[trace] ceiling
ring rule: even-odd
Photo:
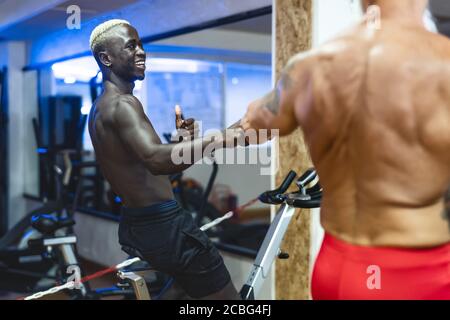
[[[66,21],[69,16],[66,12],[67,8],[71,5],[76,5],[80,7],[81,13],[81,20],[86,21],[90,20],[98,16],[121,8],[137,2],[139,0],[94,0],[70,0],[62,3],[39,14],[32,16],[28,19],[12,25],[5,29],[0,31],[0,38],[7,40],[19,40],[32,39],[66,28]],[[9,1],[7,0],[0,0],[0,4],[3,1]]]
[[[219,27],[221,29],[225,29],[229,30],[251,32],[265,34],[271,34],[271,15],[266,15],[259,17],[250,19]],[[433,16],[437,26],[440,32],[450,37],[450,0],[430,0],[429,5],[429,9]]]
[[[36,14],[30,13],[28,18],[17,23],[10,24],[8,27],[4,28],[0,20],[0,39],[11,40],[17,40],[34,39],[66,27],[66,20],[68,16],[65,9],[70,5],[78,5],[81,10],[81,17],[82,21],[87,21],[97,17],[141,1],[142,0],[98,0],[94,1],[90,0],[72,0],[62,2],[57,6],[47,9],[41,13]],[[263,34],[271,34],[271,15],[266,15],[218,27],[227,30],[242,31]],[[441,32],[450,36],[450,0],[430,0],[430,9],[436,20],[438,28]],[[7,2],[12,0],[0,0],[0,5]]]
[[[271,20],[273,15],[270,14],[248,19],[234,23],[229,24],[219,27],[219,29],[223,29],[228,30],[249,32],[261,34],[271,34],[272,21]]]

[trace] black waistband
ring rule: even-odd
[[[121,211],[122,217],[137,218],[148,218],[152,216],[158,216],[162,214],[169,214],[177,211],[181,208],[176,200],[169,200],[161,203],[154,204],[150,206],[138,208],[132,208],[122,207]]]

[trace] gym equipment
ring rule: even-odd
[[[9,291],[24,292],[38,291],[51,287],[56,283],[65,282],[68,275],[66,271],[69,266],[79,266],[75,252],[76,238],[73,234],[71,228],[75,223],[72,217],[71,205],[67,200],[67,189],[70,179],[72,168],[69,156],[71,150],[62,150],[61,153],[67,166],[63,172],[58,166],[53,167],[57,176],[56,183],[56,200],[47,202],[41,207],[28,214],[5,235],[0,240],[0,287]],[[85,294],[86,290],[83,285],[79,293]]]
[[[322,195],[322,189],[314,169],[308,169],[296,182],[299,191],[286,194],[285,193],[297,175],[292,170],[277,189],[265,192],[258,197],[260,201],[270,204],[282,204],[271,224],[251,270],[247,281],[240,290],[240,295],[243,300],[254,300],[261,288],[264,281],[268,276],[271,266],[276,258],[283,259],[289,258],[289,254],[280,251],[280,246],[288,226],[291,220],[296,208],[313,208],[320,207]],[[138,261],[124,268],[118,270],[117,274],[120,280],[116,287],[92,290],[78,297],[83,299],[101,299],[102,297],[121,296],[126,299],[148,300],[152,298],[159,299],[174,282],[166,275],[151,269],[146,261]],[[176,291],[172,294],[172,298],[187,298],[182,291]],[[111,272],[111,267],[99,273]],[[148,280],[153,276],[152,283]],[[312,187],[308,186],[315,181]],[[153,286],[158,282],[158,287]]]
[[[284,194],[296,176],[295,172],[291,171],[286,177],[279,188],[264,193],[259,197],[260,201],[270,204],[281,204],[281,206],[272,222],[257,256],[247,281],[240,291],[241,298],[244,300],[254,300],[256,296],[259,292],[265,279],[268,277],[271,266],[276,258],[285,259],[289,258],[288,254],[279,250],[283,239],[296,208],[319,208],[322,196],[322,189],[319,182],[309,188],[306,187],[318,176],[314,169],[309,169],[297,180],[296,184],[300,190],[288,194]]]
[[[259,200],[268,204],[272,204],[281,205],[265,236],[247,280],[240,291],[240,295],[243,300],[254,300],[256,296],[259,292],[265,279],[268,277],[271,266],[276,258],[283,259],[289,259],[289,254],[285,252],[281,252],[280,247],[283,239],[296,208],[316,208],[320,207],[322,196],[322,188],[317,178],[316,170],[312,169],[308,169],[296,182],[299,191],[286,194],[285,193],[298,174],[291,170],[277,189],[265,192],[259,196]],[[119,278],[122,279],[122,284],[128,288],[128,295],[131,289],[134,294],[135,298],[139,300],[147,300],[151,297],[148,293],[147,284],[143,275],[153,269],[146,267],[137,268],[133,265],[128,267],[118,271]],[[308,187],[312,182],[315,182],[312,186]],[[170,281],[166,287],[171,285]]]
[[[0,240],[0,287],[11,291],[22,292],[29,292],[53,286],[57,282],[64,282],[67,276],[66,271],[68,266],[75,266],[79,267],[75,252],[76,238],[73,234],[72,226],[74,225],[71,189],[72,176],[78,169],[73,165],[71,157],[82,157],[79,148],[66,150],[64,144],[43,145],[43,129],[38,124],[37,119],[33,119],[33,124],[38,152],[40,155],[41,165],[45,169],[43,173],[44,185],[52,185],[50,193],[48,188],[43,199],[43,205],[25,216]],[[77,133],[81,133],[87,118],[81,117],[77,126]],[[73,146],[79,146],[81,134],[77,137],[70,137]],[[81,287],[80,293],[85,294],[85,287]],[[52,197],[51,201],[46,197]]]
[[[57,163],[57,152],[60,150],[76,150],[81,152],[82,146],[82,138],[87,116],[82,116],[80,111],[81,105],[81,97],[77,96],[51,96],[44,99],[40,106],[39,121],[33,118],[33,127],[35,135],[39,157],[40,169],[40,197],[50,199],[55,197],[55,173],[52,166]],[[73,153],[72,160],[81,160],[81,155]],[[73,190],[74,186],[70,184],[69,189]]]

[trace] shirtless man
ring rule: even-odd
[[[134,81],[145,79],[145,53],[137,32],[126,20],[110,20],[96,27],[91,35],[90,43],[91,49],[103,75],[103,92],[92,107],[89,117],[89,131],[102,172],[116,194],[120,196],[124,205],[119,230],[119,240],[124,251],[132,255],[136,255],[147,261],[156,269],[172,276],[177,284],[192,298],[212,299],[233,299],[238,297],[237,291],[230,280],[230,276],[218,251],[203,232],[196,226],[190,214],[182,210],[174,198],[168,175],[183,171],[192,164],[186,163],[176,165],[172,160],[171,155],[175,144],[163,145],[147,117],[139,100],[133,96]],[[210,136],[180,143],[185,151],[197,148],[206,149],[213,140]],[[214,140],[216,148],[227,144],[228,135],[223,140]],[[185,121],[185,128],[192,130],[192,121]]]
[[[321,209],[321,222],[326,232],[324,241],[315,265],[312,281],[312,294],[314,299],[450,299],[450,240],[449,217],[445,214],[444,195],[450,183],[450,42],[447,38],[427,31],[421,20],[427,4],[426,0],[376,0],[362,2],[365,9],[370,5],[377,5],[381,11],[381,29],[369,28],[365,20],[316,50],[294,56],[287,65],[274,91],[250,104],[242,123],[244,129],[280,129],[280,135],[290,134],[298,125],[303,129],[313,162],[320,177],[324,192]]]

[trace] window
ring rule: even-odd
[[[174,111],[175,105],[180,105],[185,118],[192,118],[202,121],[202,131],[213,129],[223,129],[241,118],[244,114],[249,102],[269,91],[271,87],[271,67],[267,65],[261,65],[237,63],[226,63],[213,61],[148,57],[146,78],[143,82],[137,81],[134,92],[142,103],[145,111],[162,141],[165,142],[162,134],[172,132],[175,128],[175,116]],[[52,68],[55,84],[54,93],[61,96],[81,96],[81,114],[88,114],[92,105],[91,90],[88,81],[100,71],[93,57],[84,57],[54,64]],[[86,127],[83,138],[83,145],[85,150],[94,150]]]
[[[147,113],[157,133],[162,137],[162,134],[172,132],[175,128],[175,116],[174,109],[175,105],[180,105],[185,118],[192,118],[202,121],[202,130],[205,131],[209,129],[220,129],[224,127],[224,88],[223,65],[219,63],[204,61],[177,59],[150,58],[147,62],[150,71],[146,73]]]

